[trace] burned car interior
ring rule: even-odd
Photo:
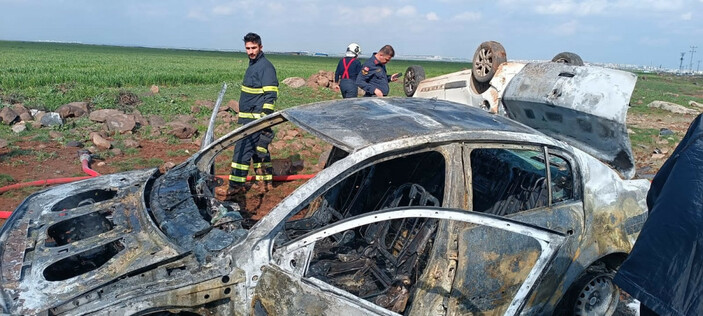
[[[428,251],[431,247],[438,221],[434,219],[418,218],[407,218],[366,225],[334,235],[317,242],[306,276],[316,278],[390,310],[402,313],[406,306],[410,291],[426,264]],[[368,166],[352,174],[316,199],[301,212],[307,213],[305,218],[288,221],[285,226],[284,235],[276,243],[281,244],[340,220],[379,210],[408,206],[426,206],[441,207],[446,173],[444,157],[437,151],[428,151],[392,159]]]
[[[530,150],[479,148],[471,151],[471,159],[473,210],[502,216],[509,215],[522,211],[549,206],[549,190],[547,190],[547,177],[544,159],[544,153]],[[550,155],[550,167],[552,198],[552,204],[573,198],[573,179],[568,163],[561,157]]]

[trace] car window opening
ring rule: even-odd
[[[316,278],[394,312],[402,313],[412,301],[412,294],[417,280],[426,266],[429,252],[432,246],[438,223],[437,219],[417,218],[408,218],[380,222],[362,226],[317,241],[306,277]],[[306,218],[290,221],[286,224],[285,235],[278,239],[278,243],[293,239],[316,229],[322,229],[331,223],[373,211],[406,206],[441,206],[445,180],[445,159],[439,152],[430,151],[385,161],[359,170],[313,201],[307,208]]]
[[[546,176],[546,169],[541,152],[530,150],[498,149],[474,149],[471,153],[471,163],[473,198],[473,211],[482,212],[498,215],[508,215],[523,211],[546,206],[548,205],[548,196]]]

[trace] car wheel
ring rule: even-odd
[[[577,281],[572,284],[564,298],[561,305],[557,310],[558,314],[565,314],[581,316],[584,315],[592,316],[613,315],[619,302],[620,290],[613,282],[615,271],[611,269],[606,268],[604,264],[598,264],[590,266],[586,271]]]
[[[553,62],[563,63],[576,66],[582,66],[584,65],[583,61],[580,56],[574,53],[568,52],[563,52],[558,54],[552,59],[552,63]]]
[[[418,65],[413,65],[408,67],[405,73],[403,81],[404,90],[406,97],[412,97],[421,81],[425,80],[425,73],[424,68]]]
[[[493,78],[497,69],[500,64],[507,61],[506,53],[504,48],[500,43],[493,41],[488,41],[480,44],[475,53],[472,62],[473,62],[472,69],[472,74],[476,81],[483,83],[488,82]]]

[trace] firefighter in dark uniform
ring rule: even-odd
[[[275,68],[265,57],[262,51],[262,45],[260,36],[254,33],[248,33],[244,38],[246,52],[250,60],[242,84],[239,104],[238,123],[245,124],[274,112],[274,103],[278,95],[278,82]],[[246,178],[249,171],[250,161],[252,161],[256,172],[255,180],[262,181],[265,189],[270,188],[272,179],[272,167],[270,154],[267,148],[274,136],[272,129],[268,128],[243,138],[235,143],[228,186],[218,187],[215,191],[216,197],[222,200],[231,200],[241,196],[247,191]]]
[[[356,82],[357,77],[361,70],[361,64],[357,57],[361,53],[361,49],[359,45],[355,43],[351,43],[347,48],[345,55],[345,57],[340,60],[336,69],[334,81],[339,84],[339,88],[343,98],[352,98],[357,97],[358,93]]]
[[[361,71],[357,78],[356,83],[361,89],[365,91],[365,97],[374,96],[380,97],[387,96],[389,92],[389,82],[398,80],[399,74],[387,75],[385,64],[389,62],[394,55],[394,49],[389,45],[385,45],[376,53],[362,65]]]

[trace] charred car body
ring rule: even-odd
[[[0,230],[1,304],[3,313],[57,315],[198,315],[227,314],[286,315],[375,314],[379,315],[482,314],[533,315],[573,313],[599,315],[612,313],[618,301],[618,289],[611,282],[612,274],[630,250],[646,217],[644,200],[649,184],[647,180],[623,180],[616,171],[584,150],[604,152],[596,146],[587,148],[589,134],[572,146],[553,137],[548,128],[542,132],[512,120],[455,102],[418,98],[364,98],[323,102],[287,109],[259,119],[220,138],[163,175],[153,169],[103,176],[49,189],[28,196]],[[211,172],[215,158],[245,135],[280,124],[293,124],[333,145],[324,169],[255,222],[243,217],[236,204],[215,200],[212,192],[218,181]],[[504,93],[503,101],[510,99],[547,112],[554,106],[527,95]],[[584,115],[572,106],[567,114],[578,113],[584,122],[597,122],[592,110]]]

